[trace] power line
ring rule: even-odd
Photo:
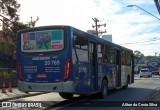
[[[120,44],[121,45],[126,45],[135,44],[144,43],[148,42],[149,43],[155,41],[159,41],[157,40],[151,40],[149,41],[137,42],[128,43]],[[160,40],[160,39],[159,38],[159,40]]]
[[[156,38],[158,39],[154,39],[147,41],[143,41],[139,42],[141,41],[132,42],[121,44],[118,45],[124,45],[133,44],[146,43],[147,42],[148,43],[152,42],[151,43],[154,41],[159,41],[160,39],[160,38]]]
[[[116,22],[120,22],[124,21],[125,22],[129,22],[125,20],[130,20],[135,19],[133,20],[137,19],[135,20],[139,19],[143,19],[146,18],[147,15],[143,15],[143,16],[129,17],[128,18],[124,17],[119,17],[119,15],[116,19],[115,17],[112,19],[102,19],[102,21],[105,21],[110,22],[111,21]],[[129,21],[131,22],[135,22],[135,21]],[[154,18],[153,20],[155,21]],[[137,22],[139,21],[136,21],[136,23]],[[111,18],[111,17],[110,16],[110,18]]]
[[[141,41],[150,37],[155,36],[153,35],[158,35],[160,33],[155,33],[153,34],[148,36],[144,38],[137,41],[135,42]]]
[[[135,43],[133,44],[138,43],[139,43],[139,41],[147,42],[142,40],[144,40],[148,38],[159,34],[160,33],[155,33],[151,35],[139,40],[131,42],[131,43]],[[151,40],[149,41],[151,41],[155,40],[153,39]],[[158,37],[158,39],[159,39],[159,38]],[[157,39],[156,38],[156,40],[157,40]]]

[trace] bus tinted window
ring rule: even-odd
[[[88,62],[89,61],[88,54],[88,40],[86,38],[78,36],[74,36],[74,42],[76,49],[76,53],[78,57],[78,61]]]
[[[114,64],[115,64],[116,59],[115,58],[115,49],[114,48],[107,45],[103,46],[102,44],[102,48],[103,56],[102,54],[103,58],[103,63]]]
[[[128,52],[127,51],[126,58],[126,63],[129,67],[131,64],[131,54]]]
[[[149,66],[153,67],[158,65],[158,62],[154,61],[156,62],[153,61],[152,62],[148,62],[148,66]]]
[[[64,47],[64,34],[63,30],[59,29],[55,29],[57,30],[51,30],[37,31],[22,33],[21,36],[21,51],[24,52],[44,52],[55,51],[62,50]]]
[[[102,44],[98,44],[98,63],[102,63],[103,59],[102,52],[103,48],[102,50]]]
[[[115,49],[113,47],[109,46],[108,49],[109,49],[109,53],[108,53],[110,57],[108,58],[110,58],[109,61],[111,64],[115,64],[116,59],[115,54]]]
[[[131,59],[132,61],[131,55],[132,54],[126,51],[122,51],[121,54],[121,63],[122,65],[126,65],[130,66],[131,64]]]

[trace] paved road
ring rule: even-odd
[[[83,110],[98,110],[96,109],[105,110],[138,110],[142,109],[149,110],[156,110],[160,109],[160,108],[154,107],[144,107],[146,108],[138,107],[119,107],[122,104],[129,101],[135,101],[130,103],[131,104],[135,103],[133,102],[146,101],[150,101],[151,99],[158,90],[159,92],[160,84],[160,77],[158,76],[153,76],[153,78],[141,78],[141,79],[138,77],[134,78],[136,79],[134,84],[130,85],[128,89],[126,90],[121,90],[123,89],[116,91],[110,91],[109,96],[104,99],[90,99],[87,101],[83,101],[78,103],[72,104],[74,105],[69,105],[69,107],[62,107],[58,109],[61,110],[81,110],[82,108],[83,106]],[[118,106],[118,107],[107,107],[113,105]],[[156,101],[160,101],[159,97],[158,99],[157,97]],[[49,110],[55,110],[55,108],[51,109]]]
[[[137,110],[141,108],[137,107],[136,108],[130,107],[119,107],[119,104],[121,104],[126,101],[145,101],[150,100],[153,95],[159,90],[160,86],[160,77],[158,76],[154,76],[151,78],[141,78],[141,79],[137,76],[135,76],[135,83],[129,86],[129,88],[125,90],[121,89],[117,91],[110,91],[108,96],[104,99],[97,99],[96,100],[95,95],[89,97],[81,98],[77,97],[79,96],[74,96],[77,98],[74,98],[72,102],[66,100],[62,98],[56,93],[50,93],[37,96],[30,97],[18,99],[13,101],[46,101],[44,102],[43,102],[44,108],[35,108],[34,110],[44,109],[47,110],[70,110],[80,110],[84,109],[89,110],[104,110]],[[30,110],[34,108],[32,108],[24,108],[24,110]],[[116,107],[108,107],[106,106],[110,106],[113,105],[118,106]],[[148,110],[152,110],[153,108],[148,109],[144,108],[142,109]],[[160,101],[159,97],[155,100]],[[99,107],[97,109],[97,106],[101,106]],[[5,109],[5,110],[9,110],[10,108],[9,109]],[[154,107],[154,109],[158,109],[156,108]],[[130,103],[133,104],[133,102]],[[106,104],[110,103],[109,104],[109,105]],[[23,110],[22,107],[21,110]]]

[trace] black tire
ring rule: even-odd
[[[121,88],[126,89],[128,88],[128,82],[126,85]]]
[[[67,99],[72,99],[73,98],[73,94],[71,93],[64,93],[60,92],[59,94],[62,98]]]
[[[126,89],[127,89],[130,81],[129,76],[127,79],[127,84],[121,88]],[[140,76],[140,78],[141,78],[141,77]]]
[[[105,98],[108,94],[108,83],[106,79],[103,79],[101,86],[101,92],[99,94],[99,98]]]
[[[150,75],[150,79],[152,76],[153,75]]]

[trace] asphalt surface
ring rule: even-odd
[[[0,89],[0,102],[4,102],[5,101],[17,99],[22,98],[34,96],[43,94],[47,94],[46,93],[40,92],[33,92],[25,93],[18,90],[18,88],[12,88],[12,92],[9,92],[9,88],[5,88],[6,93],[2,93],[2,89]],[[160,101],[160,85],[157,89],[156,87],[154,94],[153,94],[150,96],[149,97],[147,100],[147,101],[151,101],[157,103],[156,101],[159,101],[158,104]],[[140,107],[142,108],[137,108],[137,110],[159,110],[160,108],[160,107]],[[139,78],[137,77],[135,77],[135,80],[139,80]],[[114,98],[111,100],[114,101]],[[120,99],[124,99],[126,98],[122,98]],[[135,96],[132,97],[135,98]],[[4,89],[3,90],[4,92]]]

